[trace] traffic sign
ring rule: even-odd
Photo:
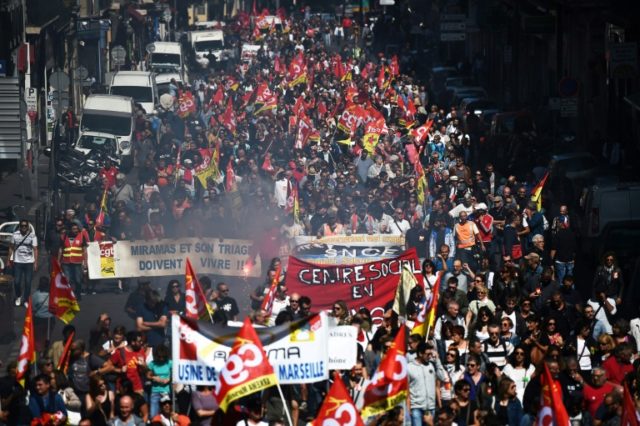
[[[113,64],[117,66],[122,65],[124,65],[126,60],[126,51],[124,47],[120,46],[114,46],[111,50],[111,55]]]
[[[67,74],[61,71],[54,71],[49,78],[49,83],[52,88],[56,90],[63,91],[67,91],[69,87],[69,78]]]
[[[25,100],[28,113],[29,112],[37,112],[38,96],[38,91],[36,88],[30,87],[25,90]]]

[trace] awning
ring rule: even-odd
[[[633,108],[639,111],[640,111],[640,92],[638,92],[624,97],[625,102],[626,102]]]

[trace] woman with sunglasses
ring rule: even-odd
[[[462,379],[465,371],[460,362],[460,354],[456,348],[450,348],[446,351],[443,366],[449,378],[449,381],[440,381],[440,395],[443,405],[447,406],[454,396],[452,389],[452,384],[456,383],[458,380]]]
[[[171,314],[175,313],[182,314],[186,309],[186,304],[185,297],[184,293],[180,290],[180,282],[174,279],[169,281],[166,291],[164,301],[166,305],[167,309]]]
[[[465,320],[468,326],[473,320],[477,320],[479,313],[480,309],[484,307],[488,308],[492,315],[495,313],[496,307],[492,300],[490,300],[488,296],[488,292],[487,288],[482,285],[476,285],[475,287],[477,299],[469,303],[469,308],[467,312]]]
[[[463,380],[469,384],[471,388],[469,396],[470,400],[477,402],[481,391],[482,384],[486,382],[487,378],[481,371],[481,361],[478,355],[474,353],[470,353],[466,362],[466,370],[463,376]]]
[[[488,329],[490,324],[493,323],[494,317],[493,313],[488,307],[484,306],[479,309],[477,316],[475,320],[469,327],[468,337],[474,337],[481,341],[484,341],[489,338],[489,333]]]
[[[332,309],[329,316],[333,317],[337,321],[337,325],[350,325],[351,321],[351,317],[349,314],[349,310],[347,306],[346,302],[342,301],[343,300],[339,300],[334,303]]]
[[[514,381],[507,377],[503,377],[498,386],[498,393],[494,408],[498,420],[500,425],[519,426],[524,413],[521,401],[517,397],[517,387]]]
[[[535,367],[530,362],[530,358],[525,346],[521,345],[516,347],[512,354],[510,356],[508,362],[501,373],[515,382],[517,393],[517,397],[521,402],[524,396],[524,392],[526,387],[530,381],[535,371]]]
[[[471,387],[466,380],[461,379],[454,383],[454,391],[455,397],[450,404],[456,408],[454,412],[456,413],[455,423],[459,426],[467,426],[476,424],[476,417],[478,406],[476,402],[470,398]]]
[[[560,348],[563,348],[565,343],[563,338],[561,334],[558,330],[558,319],[554,316],[550,316],[546,318],[545,323],[544,329],[540,338],[540,343],[546,346],[550,345],[554,345]]]

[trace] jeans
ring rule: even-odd
[[[158,414],[160,413],[160,403],[161,397],[164,395],[161,393],[152,393],[151,392],[149,400],[150,404],[149,410],[150,408],[150,414],[149,418],[153,418],[154,417]]]
[[[83,275],[82,264],[62,263],[62,270],[64,274],[67,278],[71,287],[73,288],[76,298],[80,301],[82,287]]]
[[[556,277],[558,283],[562,284],[564,277],[568,275],[573,275],[574,262],[563,262],[555,261]]]
[[[431,416],[435,416],[435,410],[413,408],[410,410],[411,414],[411,425],[414,426],[421,426],[425,423],[423,421],[423,416],[427,414],[431,414]]]
[[[23,301],[25,304],[31,294],[31,285],[33,274],[34,263],[21,263],[13,262],[14,274],[14,293],[15,297],[22,297]],[[22,287],[22,282],[24,279],[24,287]]]

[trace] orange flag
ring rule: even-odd
[[[202,319],[208,316],[210,317],[210,308],[206,300],[204,293],[195,273],[188,257],[186,261],[185,282],[185,293],[186,311],[185,316],[189,318],[198,319]]]
[[[335,425],[341,425],[364,426],[364,423],[359,415],[357,410],[339,374],[334,371],[334,381],[315,419],[311,424],[314,426]]]
[[[544,371],[541,380],[542,389],[541,402],[541,406],[538,415],[538,424],[546,424],[558,426],[570,426],[569,416],[563,403],[562,392],[559,382],[554,380],[546,363],[544,363]]]
[[[245,318],[243,325],[238,334],[225,365],[221,371],[219,379],[215,385],[213,394],[224,413],[231,402],[277,384],[277,380],[273,368],[269,362],[262,345],[249,319]]]
[[[62,371],[67,374],[70,358],[70,353],[71,345],[75,336],[75,332],[71,332],[66,342],[64,347],[63,352],[58,362],[57,369]]]
[[[33,322],[32,303],[31,296],[28,301],[26,314],[24,324],[18,359],[16,379],[24,388],[25,385],[25,379],[29,365],[35,363],[36,357]]]
[[[364,396],[364,405],[362,411],[362,417],[367,418],[384,412],[400,404],[407,398],[408,390],[408,369],[406,355],[406,334],[405,327],[401,326],[395,338],[391,347],[386,353],[373,377],[372,381],[366,389]]]
[[[56,259],[52,259],[52,268],[50,276],[50,281],[49,304],[48,310],[66,324],[71,322],[80,308],[75,295],[67,279],[62,272],[60,265]]]

